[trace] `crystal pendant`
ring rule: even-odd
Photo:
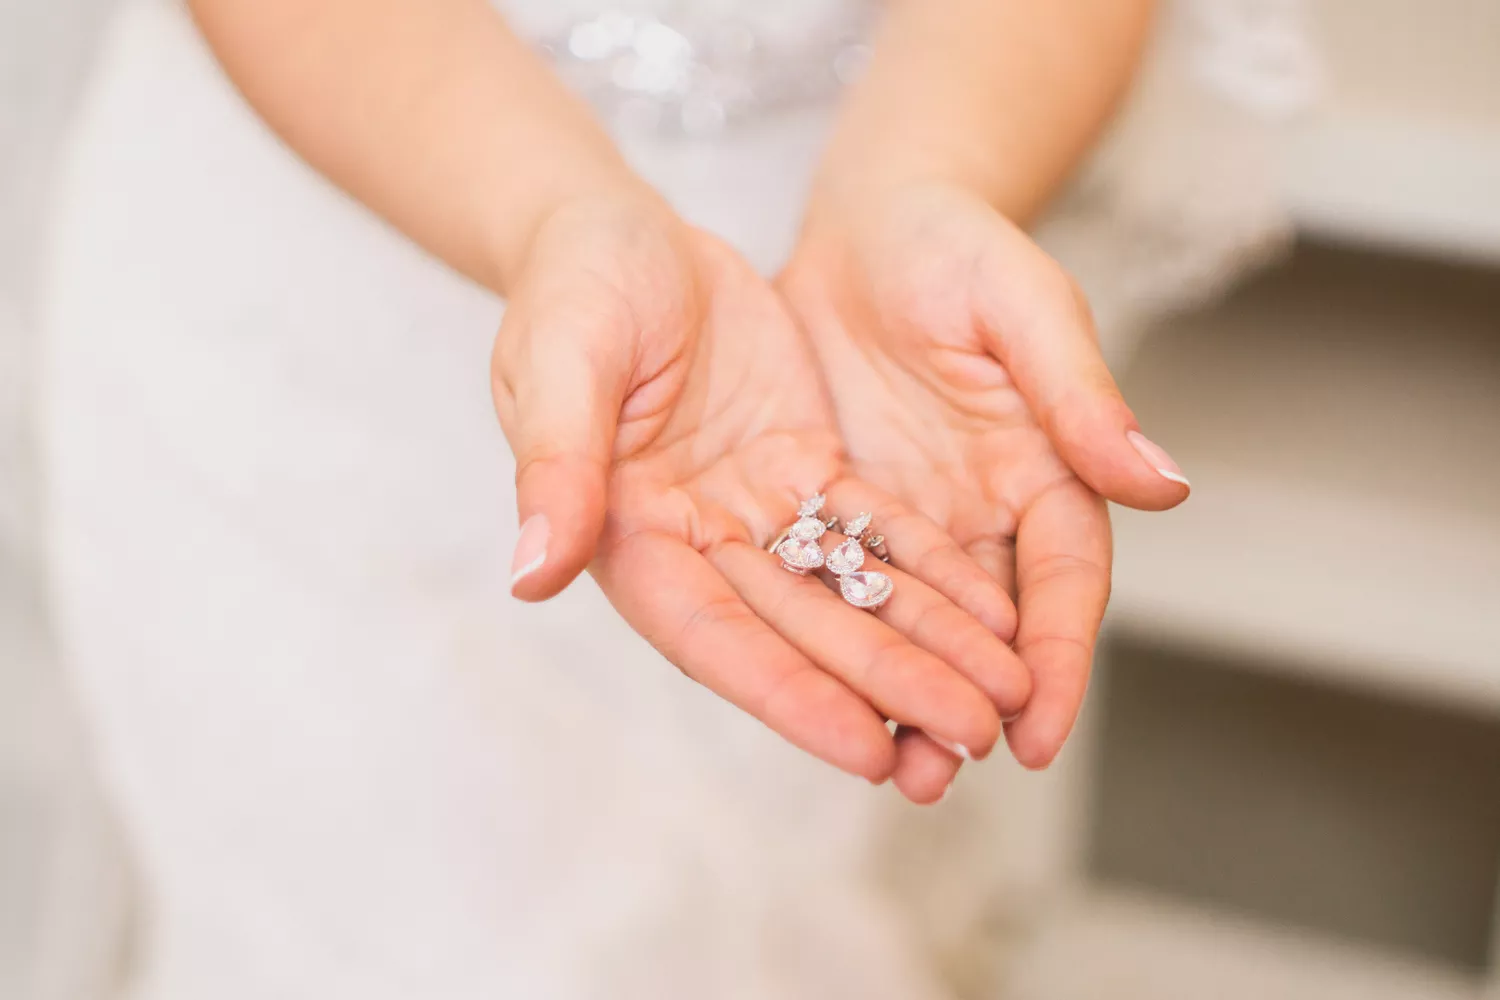
[[[840,583],[842,595],[850,604],[863,609],[873,609],[879,607],[891,596],[893,585],[891,578],[882,573],[874,571],[860,571],[841,576]]]
[[[840,576],[853,573],[863,565],[865,555],[865,551],[859,541],[851,538],[841,543],[827,556],[827,567],[834,574]]]
[[[791,537],[800,541],[817,541],[827,530],[827,526],[822,520],[812,516],[804,516],[795,522],[788,533]]]
[[[852,538],[857,538],[863,535],[868,528],[872,520],[872,515],[867,512],[863,512],[850,519],[843,529],[844,534]]]
[[[794,538],[787,538],[776,550],[785,568],[795,573],[802,574],[818,569],[824,564],[824,556],[821,548],[816,540],[805,540]]]

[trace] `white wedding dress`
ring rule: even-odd
[[[256,119],[225,80],[178,2],[130,0],[111,27],[59,181],[47,265],[43,426],[53,599],[59,641],[132,857],[138,887],[130,994],[142,1000],[494,1000],[937,999],[980,981],[1028,901],[1007,840],[1006,813],[1023,805],[1024,779],[1002,761],[968,768],[947,803],[926,814],[812,761],[677,674],[621,622],[587,579],[541,608],[509,598],[507,568],[515,531],[511,461],[490,409],[486,359],[503,303],[450,273],[296,160]],[[857,69],[868,9],[856,0],[631,4],[635,20],[595,4],[529,0],[506,10],[599,106],[638,167],[692,219],[719,232],[769,271],[787,250],[838,81]],[[1046,238],[1093,290],[1109,329],[1128,330],[1142,314],[1192,295],[1277,244],[1285,229],[1263,169],[1264,125],[1297,104],[1296,34],[1274,31],[1288,5],[1210,0],[1172,10],[1133,111],[1048,227]]]

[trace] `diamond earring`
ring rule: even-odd
[[[839,579],[841,595],[853,606],[872,611],[884,604],[893,593],[893,582],[889,576],[877,571],[862,569],[866,555],[866,544],[883,542],[883,538],[863,539],[872,519],[870,513],[860,513],[845,524],[844,533],[848,538],[827,555],[825,565]]]

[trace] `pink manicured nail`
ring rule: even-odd
[[[1183,474],[1180,468],[1164,450],[1140,433],[1132,430],[1126,433],[1127,439],[1134,448],[1162,477],[1179,484],[1191,488],[1190,482]]]
[[[512,564],[512,590],[523,579],[541,567],[546,560],[546,547],[550,534],[550,524],[545,514],[536,514],[529,518],[522,526],[514,553]]]
[[[930,738],[937,744],[952,754],[966,761],[974,761],[975,759],[971,752],[966,746],[934,736],[929,733]]]

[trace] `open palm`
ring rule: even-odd
[[[554,594],[587,564],[622,616],[683,670],[815,755],[872,780],[901,779],[901,751],[884,725],[887,718],[983,754],[999,739],[1001,714],[1018,711],[1029,696],[1030,679],[1016,656],[994,635],[1009,602],[998,584],[951,592],[952,562],[969,560],[938,528],[852,474],[811,354],[774,291],[721,243],[680,225],[588,214],[552,222],[538,239],[497,341],[494,383],[499,414],[518,456],[518,499],[523,519],[545,517],[549,538],[544,561],[515,584],[518,596],[536,600]],[[795,516],[799,499],[825,490],[830,510],[846,517],[873,506],[911,529],[902,542],[932,553],[927,574],[914,564],[890,570],[895,594],[874,616],[850,606],[820,579],[788,574],[765,546]],[[826,551],[842,538],[832,531],[821,540]]]
[[[1104,497],[1150,510],[1172,506],[1187,496],[1186,483],[1166,456],[1141,437],[1100,356],[1086,304],[1068,275],[1023,234],[979,199],[957,188],[924,184],[898,191],[857,213],[814,215],[779,285],[818,352],[856,472],[936,522],[1017,601],[1001,631],[1031,671],[1036,690],[1025,711],[1005,728],[1014,755],[1034,768],[1051,762],[1070,730],[1084,694],[1093,646],[1109,592],[1111,543]],[[921,553],[900,551],[901,530],[886,516],[893,563],[921,571]]]

